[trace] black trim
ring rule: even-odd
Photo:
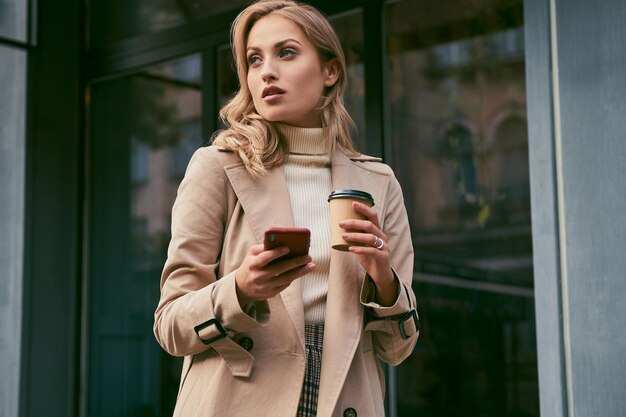
[[[412,318],[415,324],[416,329],[416,333],[420,331],[420,322],[416,311],[417,310],[413,309],[401,316],[398,322],[399,327],[401,336],[404,341],[409,338],[413,335],[407,335],[404,325],[405,322]]]
[[[3,46],[30,51],[33,49],[33,45],[31,45],[28,43],[7,38],[3,37],[0,37],[0,46]]]
[[[202,145],[206,144],[217,129],[219,108],[218,107],[218,87],[217,72],[218,57],[217,50],[220,45],[216,45],[204,51],[202,55],[202,122]]]
[[[219,340],[228,336],[228,332],[216,318],[209,319],[205,322],[195,326],[194,330],[198,337],[204,345],[209,345]],[[199,332],[204,329],[214,324],[218,330],[220,334],[216,336],[209,339],[204,339],[200,336]]]
[[[38,36],[38,0],[30,0],[27,5],[27,14],[28,18],[27,23],[27,36],[28,42],[30,46],[37,46]],[[81,13],[82,11],[82,2],[81,4]]]
[[[383,47],[383,24],[381,14],[382,6],[380,0],[365,0],[363,4],[363,28],[364,44],[365,96],[365,116],[366,124],[365,145],[365,153],[385,159],[384,150],[384,87],[385,83],[383,69],[384,64]]]

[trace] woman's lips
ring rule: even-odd
[[[279,100],[283,97],[284,93],[277,93],[275,94],[271,94],[264,97],[263,96],[263,101],[266,103],[273,103]]]
[[[285,93],[285,91],[275,86],[268,86],[263,90],[262,95],[262,100],[267,103],[271,103],[277,101],[281,99]]]

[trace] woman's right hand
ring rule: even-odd
[[[251,247],[242,264],[235,274],[237,293],[239,302],[242,307],[252,301],[266,300],[275,296],[285,289],[295,280],[314,270],[315,265],[309,255],[299,256],[275,262],[271,262],[288,253],[288,248],[284,246],[269,250],[264,250],[263,245],[259,244]]]

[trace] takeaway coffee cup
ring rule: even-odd
[[[350,189],[332,191],[328,198],[330,206],[331,228],[331,245],[334,250],[347,251],[351,244],[342,239],[342,234],[345,230],[338,226],[340,221],[348,219],[365,219],[365,216],[353,209],[352,202],[355,201],[368,205],[370,207],[374,206],[374,201],[372,196],[368,193],[363,191]]]

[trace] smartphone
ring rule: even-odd
[[[289,247],[289,253],[281,258],[286,258],[304,255],[308,254],[310,243],[310,230],[306,228],[293,228],[271,227],[265,231],[264,238],[264,249],[267,250],[281,246],[285,246]]]

